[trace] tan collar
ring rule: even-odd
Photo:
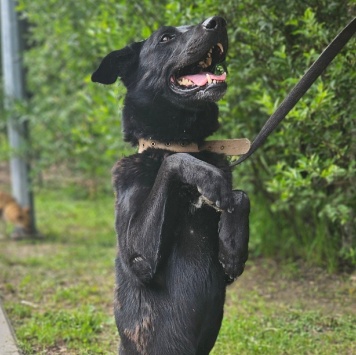
[[[247,138],[243,138],[241,139],[217,140],[207,141],[199,146],[195,143],[186,144],[184,143],[164,143],[153,140],[139,139],[139,148],[138,152],[141,153],[147,149],[150,148],[167,150],[179,153],[195,153],[203,151],[210,151],[216,153],[223,154],[231,156],[236,156],[240,155],[245,154],[249,151],[251,143]]]

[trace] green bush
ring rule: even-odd
[[[356,184],[355,163],[355,101],[349,99],[355,96],[355,40],[353,39],[299,103],[277,130],[250,161],[249,181],[253,188],[253,193],[258,196],[258,203],[263,205],[274,222],[270,230],[266,230],[258,246],[261,252],[275,254],[279,252],[283,255],[304,257],[315,263],[327,264],[330,269],[336,268],[341,260],[355,262],[355,244],[356,224],[355,211],[356,201],[355,188]],[[230,37],[231,47],[236,50],[233,54],[230,50],[231,62],[230,69],[233,74],[228,95],[230,123],[226,131],[233,135],[243,132],[253,138],[268,116],[273,112],[304,72],[333,38],[350,21],[352,11],[351,2],[308,1],[308,6],[297,1],[263,1],[262,6],[255,1],[242,1],[233,21],[239,26]],[[241,125],[234,129],[234,120],[237,116],[241,118]]]
[[[211,0],[185,1],[130,1],[116,0],[61,2],[54,0],[19,0],[19,9],[31,24],[28,35],[29,49],[25,55],[29,88],[32,94],[26,114],[31,120],[33,155],[37,169],[62,164],[84,176],[96,179],[104,177],[109,182],[110,169],[116,159],[130,152],[130,148],[123,144],[120,131],[120,109],[124,91],[122,85],[107,87],[90,84],[90,75],[102,57],[110,51],[124,46],[131,41],[144,39],[155,29],[164,24],[177,25],[198,22],[209,16],[220,14],[227,19],[230,39],[228,93],[220,105],[222,129],[218,134],[223,137],[254,137],[265,121],[305,71],[337,33],[355,14],[354,1],[311,0],[307,1],[253,0],[225,1],[223,5]],[[236,170],[236,186],[247,190],[253,198],[252,246],[254,252],[305,258],[312,262],[326,265],[333,270],[342,262],[355,263],[356,206],[355,125],[355,43],[353,39],[259,151],[251,159]]]

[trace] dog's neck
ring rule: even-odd
[[[123,128],[125,141],[129,141],[132,145],[136,146],[140,138],[151,139],[162,142],[179,143],[194,143],[199,144],[219,128],[218,117],[218,106],[214,103],[207,103],[198,110],[190,110],[162,102],[152,102],[149,104],[139,105],[128,97],[125,99],[125,105],[123,113]]]

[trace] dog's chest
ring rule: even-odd
[[[218,234],[218,225],[220,218],[220,213],[215,210],[211,207],[204,203],[200,203],[201,199],[200,195],[197,189],[191,186],[181,184],[176,187],[177,191],[173,192],[168,201],[166,212],[166,217],[165,234],[172,244],[177,245],[181,250],[183,247],[185,256],[192,255],[206,252],[210,253],[212,249],[217,248]]]

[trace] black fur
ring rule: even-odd
[[[208,354],[213,347],[221,325],[226,284],[231,282],[243,272],[248,253],[248,228],[249,200],[244,192],[232,190],[231,173],[229,165],[224,155],[204,152],[194,154],[174,153],[164,150],[151,148],[143,152],[120,160],[113,169],[113,182],[116,194],[116,228],[118,236],[118,250],[116,265],[115,317],[121,339],[120,354],[171,355]],[[200,144],[211,134],[218,129],[218,109],[215,103],[227,90],[224,82],[197,87],[182,88],[174,81],[180,70],[202,59],[213,45],[221,43],[225,51],[214,59],[214,65],[225,58],[227,47],[226,23],[221,17],[213,17],[196,26],[174,27],[164,27],[156,31],[145,41],[132,44],[105,57],[92,77],[93,81],[111,85],[119,76],[127,88],[123,116],[124,138],[135,146],[140,138],[149,138],[165,142],[194,142]],[[201,195],[213,202],[222,212],[206,204],[201,204]]]

